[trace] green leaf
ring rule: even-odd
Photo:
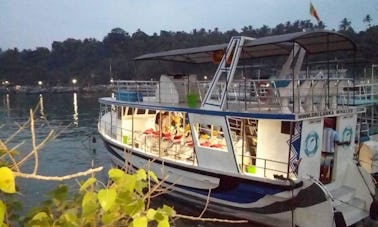
[[[157,211],[154,217],[155,220],[159,222],[164,220],[166,218],[165,215],[166,214],[161,213],[163,212]]]
[[[146,217],[147,215],[148,220],[154,220],[155,218],[156,210],[155,210],[151,208],[149,209],[148,209],[147,213]]]
[[[124,207],[124,211],[127,215],[132,216],[137,213],[140,212],[142,212],[145,208],[144,200],[142,199],[137,199],[139,200],[135,200],[125,205],[127,206]]]
[[[85,181],[86,182],[82,184],[80,188],[80,191],[84,191],[86,189],[90,186],[91,186],[96,182],[96,178],[92,177],[88,179]]]
[[[125,174],[125,172],[121,170],[116,168],[113,168],[109,170],[108,173],[110,179],[116,182],[118,182]]]
[[[168,219],[169,218],[165,218],[164,220],[158,222],[158,223],[157,227],[170,227],[170,225]]]
[[[0,225],[1,227],[4,220],[6,209],[6,205],[2,202],[4,201],[0,200]]]
[[[101,218],[102,223],[106,225],[111,226],[110,224],[118,220],[119,218],[118,213],[114,212],[106,212],[108,213],[104,213]]]
[[[118,204],[122,207],[123,206],[125,206],[130,203],[134,201],[135,200],[132,193],[124,191],[123,192],[119,192],[117,198],[117,202],[116,200],[117,204]]]
[[[152,171],[148,171],[148,176],[157,183],[158,183],[158,179],[154,172]]]
[[[108,211],[110,209],[114,206],[117,194],[115,189],[101,189],[98,193],[97,197],[98,197],[99,202],[101,206],[104,211]]]
[[[167,216],[171,217],[175,215],[175,210],[172,208],[166,205],[163,205],[163,208],[160,210],[163,211]]]
[[[146,180],[147,178],[146,171],[144,169],[141,169],[137,170],[136,174],[137,180]]]
[[[49,219],[49,216],[44,212],[40,212],[35,215],[34,216],[32,219],[33,220],[40,220]]]
[[[64,221],[65,226],[79,226],[78,220],[75,214],[71,213],[73,212],[69,210],[65,212],[61,215],[61,217],[60,218],[63,223]]]
[[[135,184],[135,189],[133,189],[141,195],[144,195],[144,189],[148,187],[148,183],[145,181],[137,181],[136,186]]]
[[[83,198],[82,203],[83,216],[85,217],[94,213],[95,211],[96,213],[97,206],[97,202],[96,204],[97,199],[97,195],[95,192],[89,191],[87,192],[86,192]]]
[[[133,227],[147,227],[148,223],[148,221],[146,217],[137,217],[139,218],[134,218],[131,224],[132,224]]]
[[[118,186],[125,188],[124,189],[130,192],[133,192],[134,191],[137,180],[137,177],[135,175],[125,174],[124,179],[124,183],[121,185]]]
[[[49,220],[50,222],[50,217],[44,212],[40,212],[35,215],[34,216],[30,222],[30,226],[41,227],[46,227],[50,226]]]
[[[15,177],[13,171],[7,167],[0,167],[0,177],[1,175],[0,182],[0,190],[6,193],[14,193],[16,192],[15,187]]]

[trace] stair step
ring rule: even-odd
[[[344,218],[347,225],[348,226],[353,224],[369,216],[369,213],[363,209],[365,205],[364,201],[361,200],[357,198],[354,198],[347,203],[349,204],[343,203],[341,203],[334,208],[342,213]]]
[[[348,186],[342,186],[340,187],[330,191],[334,199],[334,203],[336,207],[337,206],[341,203],[340,201],[346,202],[351,200],[354,197],[355,189],[352,188]]]

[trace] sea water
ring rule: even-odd
[[[35,110],[34,114],[36,142],[38,144],[42,142],[50,132],[59,132],[56,138],[50,141],[38,151],[38,169],[37,174],[44,176],[62,176],[88,170],[92,167],[104,166],[104,170],[96,176],[100,179],[106,182],[106,173],[111,164],[108,159],[104,147],[97,134],[96,128],[98,113],[98,108],[97,95],[85,95],[74,93],[66,93],[64,94],[1,94],[0,121],[1,128],[0,133],[0,140],[5,141],[23,125],[28,119],[30,115],[30,110]],[[55,188],[60,182],[17,178],[17,186],[19,190],[21,199],[26,210],[31,207],[35,206],[45,199],[46,192]],[[21,144],[17,149],[20,153],[19,158],[32,151],[32,144],[30,126],[18,133],[8,144],[8,149]],[[32,173],[35,165],[34,158],[32,157],[21,166],[21,171],[25,173]],[[63,182],[77,189],[78,183],[74,180]]]

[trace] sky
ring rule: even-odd
[[[44,47],[51,48],[52,41],[63,41],[69,38],[79,39],[94,38],[101,41],[113,28],[119,27],[131,34],[139,29],[151,36],[155,31],[158,35],[161,30],[191,32],[194,28],[198,29],[203,28],[207,30],[217,28],[223,32],[233,29],[240,31],[242,27],[251,25],[256,28],[266,25],[272,28],[281,23],[310,19],[314,24],[316,21],[309,13],[310,0],[163,0],[0,0],[0,49],[5,50],[10,48],[27,49],[34,49],[38,47]],[[372,17],[372,25],[378,25],[378,0],[311,0],[320,18],[326,25],[326,29],[338,29],[341,19],[346,18],[352,22],[352,27],[357,31],[365,30],[367,26],[362,19],[368,14]]]

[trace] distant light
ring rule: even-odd
[[[204,76],[204,80],[207,80],[207,76]]]
[[[112,77],[110,80],[110,83],[113,83],[114,81],[114,79]]]
[[[75,85],[77,83],[77,79],[72,79],[72,83]]]
[[[7,81],[2,82],[3,85],[9,85],[9,81],[5,80]]]
[[[38,81],[38,85],[40,86],[44,84],[43,83],[42,81]]]

